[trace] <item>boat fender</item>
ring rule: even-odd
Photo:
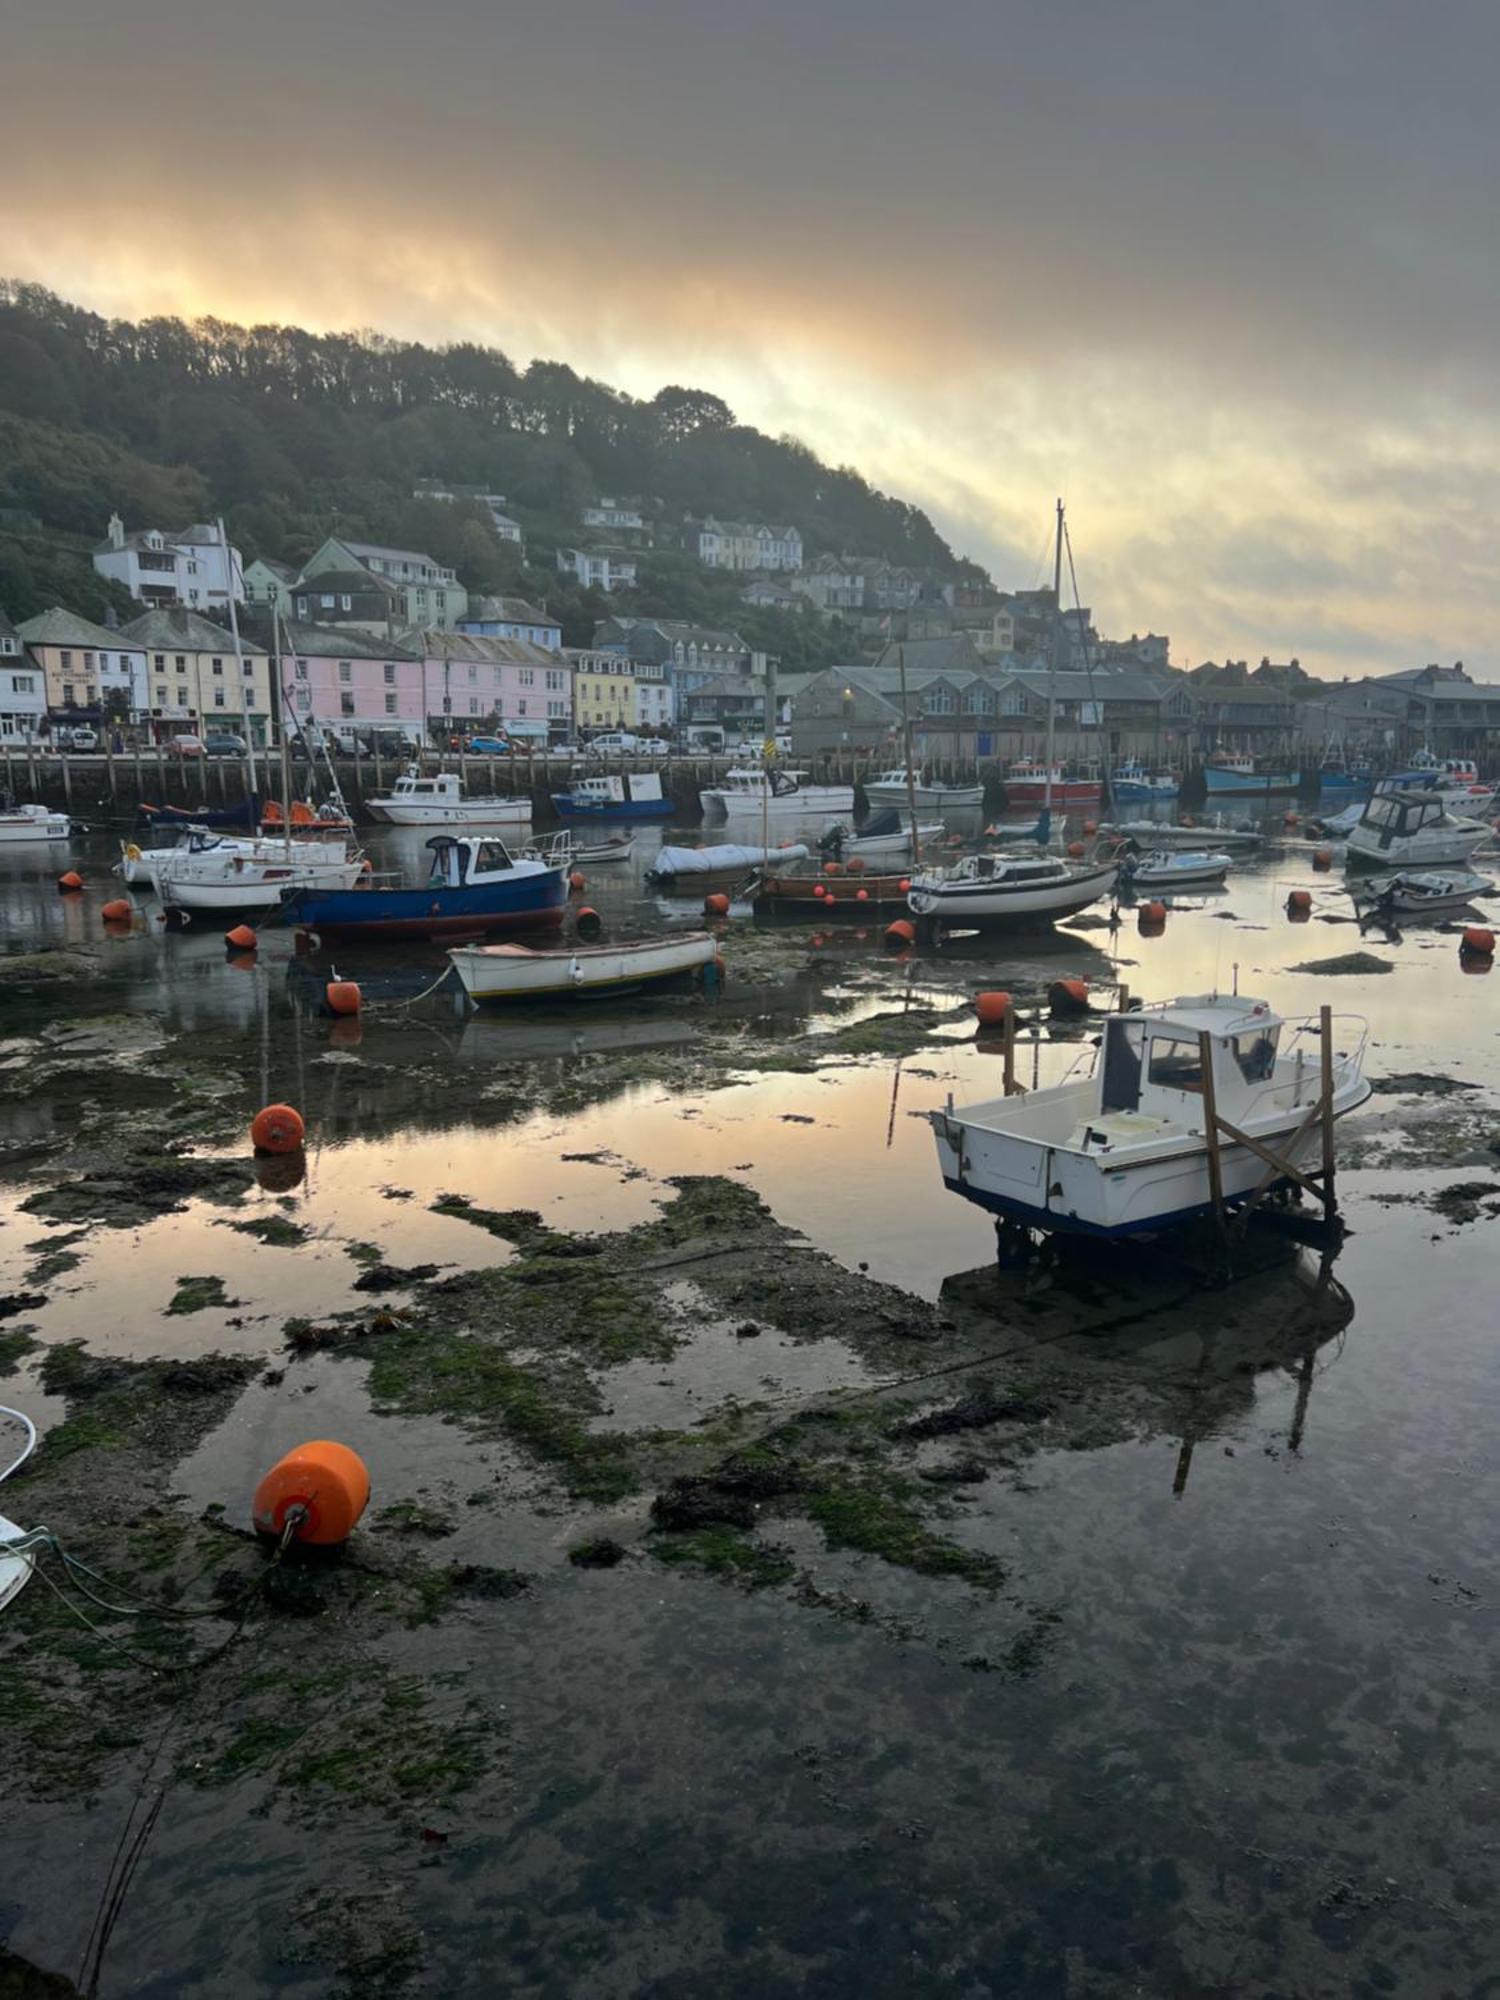
[[[252,1144],[257,1152],[275,1155],[289,1155],[301,1150],[305,1135],[305,1125],[300,1113],[293,1107],[283,1104],[274,1104],[264,1108],[256,1115],[251,1127]]]
[[[1074,978],[1054,980],[1048,985],[1047,993],[1049,1009],[1052,1014],[1062,1016],[1085,1014],[1089,1008],[1089,989],[1086,980]]]
[[[850,875],[858,875],[864,873],[866,864],[864,858],[857,856],[850,859],[846,865],[846,872]]]
[[[1070,857],[1075,859],[1082,858],[1086,852],[1085,843],[1081,840],[1075,840],[1068,843],[1067,852]]]
[[[582,872],[574,870],[569,874],[569,885],[571,890],[576,893],[581,893],[586,887],[586,880]]]
[[[1315,870],[1326,872],[1332,868],[1332,852],[1326,848],[1319,848],[1313,853],[1312,864]]]
[[[1152,900],[1141,904],[1139,908],[1139,917],[1142,924],[1164,925],[1167,914],[1166,905],[1158,900]]]
[[[1286,907],[1289,914],[1293,914],[1310,912],[1312,904],[1312,892],[1305,889],[1293,889],[1288,893]]]
[[[906,919],[896,919],[885,929],[884,940],[888,947],[895,949],[903,949],[913,945],[916,935],[915,927]]]
[[[905,895],[910,893],[911,883],[909,878],[901,878],[898,883],[898,889],[901,894]]]
[[[869,892],[865,887],[860,887],[856,892],[856,900],[860,902],[867,902],[869,899]]]
[[[986,990],[975,995],[973,1005],[978,1022],[983,1026],[993,1027],[1002,1025],[1012,1006],[1012,997],[1009,992],[1001,990]],[[900,928],[910,930],[910,925],[902,924]]]
[[[362,1004],[361,989],[356,982],[335,980],[327,983],[325,990],[325,1002],[330,1015],[346,1017],[358,1014]]]
[[[722,892],[713,892],[705,897],[703,906],[704,914],[711,917],[726,917],[730,910],[730,898]]]
[[[125,859],[131,862],[138,862],[143,858],[141,848],[133,842],[126,845],[124,852]]]
[[[365,1511],[370,1495],[370,1476],[364,1461],[353,1450],[333,1440],[313,1440],[292,1449],[267,1471],[255,1489],[252,1505],[252,1520],[257,1533],[279,1539],[287,1535],[295,1542],[330,1548],[345,1543]]]
[[[824,873],[831,878],[840,877],[844,872],[844,865],[836,860],[829,860],[824,865]]]

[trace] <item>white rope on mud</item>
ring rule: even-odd
[[[10,1406],[0,1405],[0,1414],[14,1418],[27,1431],[27,1439],[19,1455],[0,1474],[0,1482],[9,1477],[29,1458],[37,1443],[37,1433],[35,1425],[25,1413]]]

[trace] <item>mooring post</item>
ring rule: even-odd
[[[71,814],[72,802],[72,791],[70,761],[69,753],[63,752],[60,759],[65,803],[65,807]]]
[[[1221,1149],[1212,1064],[1212,1035],[1206,1031],[1200,1031],[1198,1039],[1208,1172],[1212,1206],[1221,1232],[1226,1232],[1226,1217],[1224,1203]]]
[[[1320,1043],[1320,1115],[1322,1142],[1323,1201],[1325,1221],[1332,1223],[1337,1213],[1335,1179],[1333,1050],[1332,1009],[1325,1003],[1320,1009],[1319,1025]]]
[[[1006,1096],[1014,1094],[1015,1072],[1015,1017],[1013,1007],[1007,1007],[1004,1017],[1002,1035],[1003,1069],[1003,1091]]]
[[[1128,985],[1122,985],[1119,990],[1119,1010],[1122,1014],[1130,1010],[1131,995]]]

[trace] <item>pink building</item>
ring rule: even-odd
[[[573,718],[572,670],[566,659],[532,642],[442,630],[409,630],[402,633],[401,645],[422,657],[425,709],[433,733],[481,733],[500,724],[510,735],[542,741],[569,735]]]
[[[297,722],[313,719],[326,727],[372,728],[406,726],[425,733],[427,718],[424,702],[424,662],[407,644],[374,637],[359,630],[290,623],[282,627],[285,647],[281,662],[282,695]]]

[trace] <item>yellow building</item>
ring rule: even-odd
[[[622,654],[591,650],[569,650],[566,654],[573,667],[573,727],[582,734],[611,730],[636,731],[635,664]]]
[[[146,612],[118,635],[145,654],[145,700],[142,717],[159,740],[177,733],[211,734],[226,731],[242,735],[257,746],[270,741],[271,708],[271,668],[267,651],[242,638],[238,661],[231,632],[191,610],[176,607]]]

